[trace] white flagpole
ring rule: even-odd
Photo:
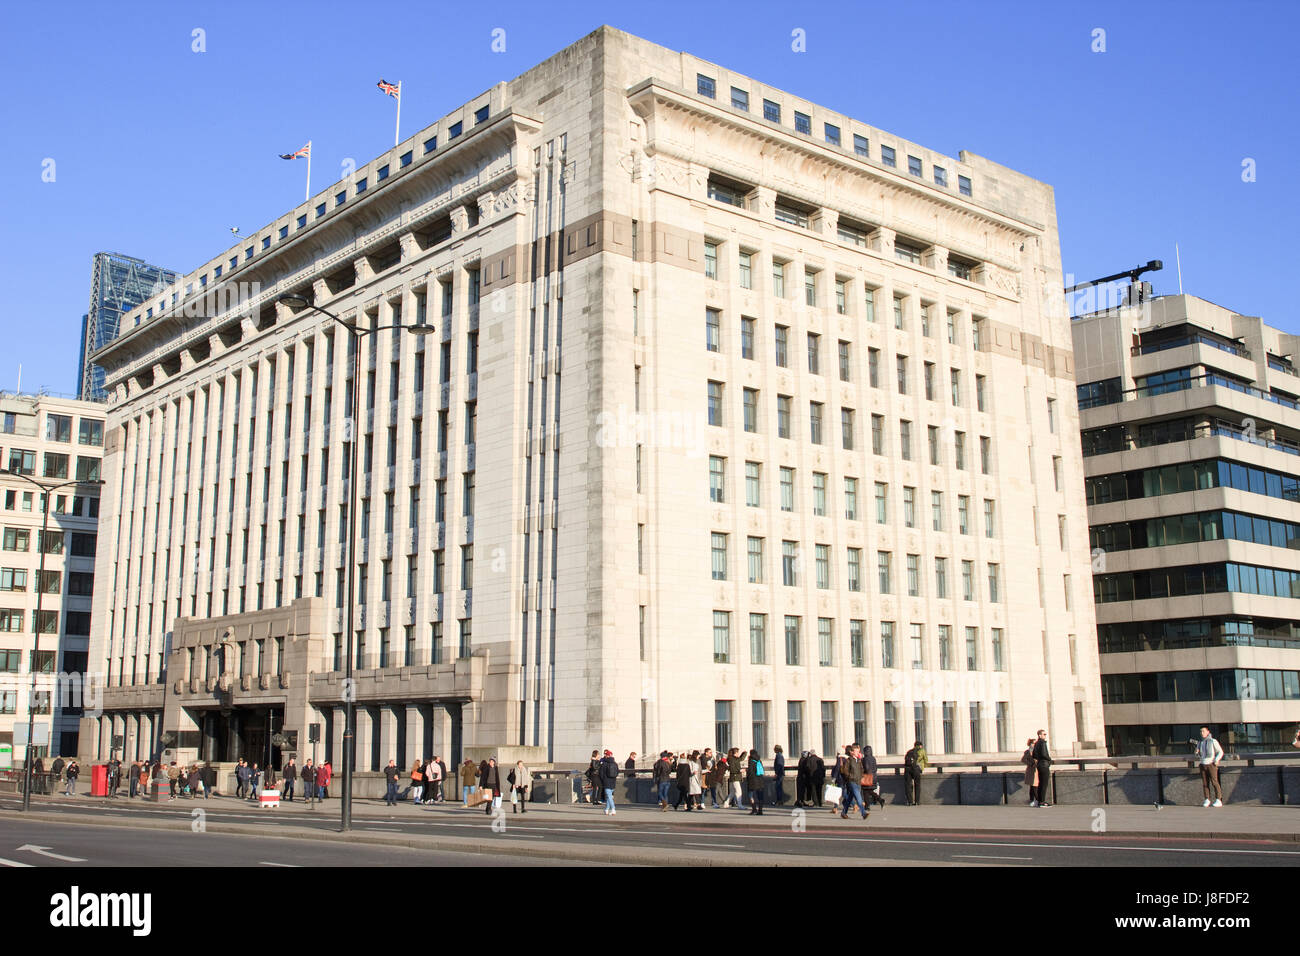
[[[395,147],[400,143],[400,115],[401,95],[402,83],[399,79],[397,86],[397,113],[395,133]]]
[[[1176,262],[1178,275],[1179,289],[1179,294],[1183,295],[1183,286],[1181,268],[1181,261],[1179,247],[1176,242]]]
[[[311,160],[311,141],[309,141],[307,145],[308,146],[307,157],[308,161],[307,166],[307,176],[305,200],[307,202],[310,198],[310,182]]]

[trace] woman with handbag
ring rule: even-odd
[[[532,785],[532,774],[521,759],[516,764],[506,780],[512,786],[512,812],[526,812],[526,805],[529,791]]]
[[[485,813],[490,815],[494,809],[499,809],[501,802],[501,776],[495,758],[495,756],[487,760],[484,767],[480,771],[479,784],[485,795]]]
[[[884,802],[881,796],[881,790],[878,778],[878,764],[870,745],[867,745],[862,759],[864,772],[863,779],[864,783],[863,790],[865,805],[868,810],[873,802],[884,807]],[[866,781],[870,778],[870,784]]]
[[[415,805],[421,804],[424,785],[423,766],[417,757],[409,773],[411,795]]]
[[[1021,760],[1026,766],[1024,777],[1024,783],[1029,789],[1030,801],[1029,806],[1034,807],[1038,802],[1038,788],[1036,784],[1036,766],[1033,754],[1034,747],[1036,740],[1030,737],[1027,741],[1027,749],[1022,755]]]

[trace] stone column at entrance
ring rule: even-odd
[[[324,753],[321,760],[329,759],[336,773],[341,773],[344,748],[344,737],[346,730],[346,709],[344,705],[333,707],[331,716],[332,724],[332,735],[330,752]]]
[[[355,769],[359,772],[372,771],[373,737],[374,717],[369,706],[357,706],[355,711],[356,725],[355,758]]]
[[[401,705],[381,704],[378,709],[379,731],[379,763],[381,768],[386,767],[389,759],[397,760],[398,766],[402,768],[404,755],[397,753],[397,735],[398,715]]]
[[[407,770],[416,759],[422,762],[433,755],[425,743],[426,738],[425,729],[428,724],[428,705],[412,704],[405,705],[406,739],[406,764]]]

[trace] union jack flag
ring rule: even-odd
[[[399,85],[389,83],[382,79],[377,83],[377,87],[384,93],[395,98],[399,96]]]
[[[280,158],[286,160],[291,160],[299,158],[305,158],[310,156],[310,142],[295,152],[288,154],[279,154]]]

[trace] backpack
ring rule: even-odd
[[[764,776],[764,769],[763,765],[760,760],[755,759],[753,762],[755,766],[755,776]]]
[[[507,782],[513,786],[516,782],[516,775],[515,770],[512,769],[507,777]]]

